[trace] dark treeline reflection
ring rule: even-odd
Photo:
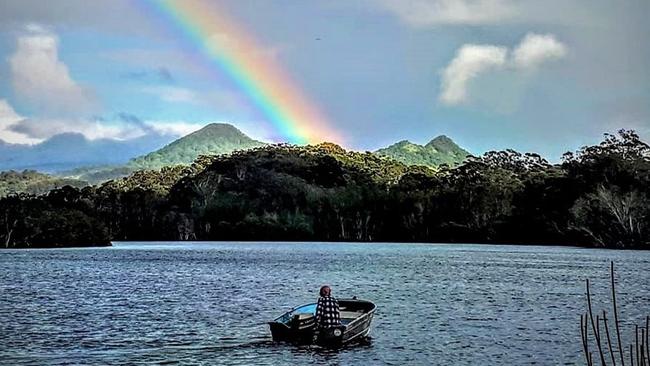
[[[333,144],[302,147],[282,145],[269,146],[222,156],[202,156],[190,167],[171,167],[156,171],[140,171],[127,178],[111,181],[97,187],[76,188],[65,187],[40,197],[17,195],[0,199],[0,245],[7,247],[31,247],[101,245],[113,240],[273,240],[452,242],[557,244],[625,248],[650,248],[650,148],[634,132],[622,130],[618,135],[607,135],[602,143],[565,154],[561,164],[551,165],[537,154],[523,154],[510,150],[486,153],[454,168],[443,166],[436,171],[421,167],[412,167],[368,153],[348,152]]]

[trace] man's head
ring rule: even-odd
[[[325,285],[320,288],[320,295],[321,297],[325,297],[330,296],[331,292],[331,288],[327,285]]]

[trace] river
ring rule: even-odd
[[[650,252],[531,246],[317,243],[116,243],[110,248],[0,250],[0,363],[9,365],[120,364],[139,364],[310,365],[537,365],[583,364],[578,317],[585,310],[584,279],[592,279],[595,309],[609,309],[609,260],[616,262],[619,306],[626,340],[633,334],[633,323],[640,324],[650,312]],[[272,343],[266,322],[293,306],[315,301],[320,285],[331,284],[334,297],[357,297],[374,301],[379,306],[372,326],[371,339],[362,344],[334,351],[311,347]]]

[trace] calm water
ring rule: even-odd
[[[117,243],[113,248],[87,249],[0,251],[0,363],[15,365],[92,364],[163,364],[294,365],[392,365],[415,364],[463,365],[582,364],[578,314],[584,311],[583,280],[592,278],[597,307],[609,306],[608,285],[608,260],[616,262],[624,333],[631,334],[631,320],[640,323],[643,315],[650,313],[650,252],[618,251],[547,247],[397,244],[159,243]],[[335,297],[354,296],[375,301],[378,307],[369,343],[337,351],[272,343],[265,322],[293,306],[315,300],[318,287],[324,283],[332,284]]]

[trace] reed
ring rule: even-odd
[[[587,366],[594,366],[594,352],[597,352],[597,358],[602,366],[610,365],[616,366],[619,359],[621,366],[625,366],[626,362],[631,366],[650,366],[650,343],[648,342],[650,326],[650,316],[645,317],[645,326],[636,325],[634,329],[634,343],[629,344],[627,356],[622,344],[616,296],[614,262],[610,262],[611,292],[616,340],[616,345],[612,340],[610,329],[612,324],[608,322],[607,313],[603,309],[602,314],[598,313],[594,316],[591,297],[590,282],[586,279],[586,287],[587,309],[586,313],[580,315],[580,326],[582,346]],[[595,347],[591,346],[591,342],[595,342]],[[593,331],[589,335],[589,327]],[[601,329],[604,328],[604,334]]]

